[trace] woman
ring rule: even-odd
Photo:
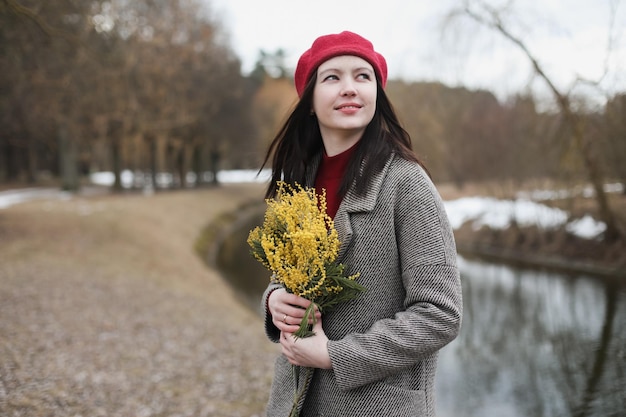
[[[315,336],[296,340],[292,335],[297,329],[309,301],[289,293],[277,284],[270,284],[263,297],[266,314],[266,331],[270,339],[281,344],[283,354],[277,359],[267,412],[268,417],[288,416],[293,402],[295,386],[291,365],[314,368],[313,376],[306,380],[302,371],[300,385],[306,392],[299,404],[301,416],[365,417],[376,416],[435,416],[434,381],[438,351],[457,336],[461,321],[461,290],[453,235],[440,198],[424,167],[412,151],[409,135],[401,126],[383,89],[387,78],[386,62],[369,41],[350,31],[319,37],[300,58],[295,73],[295,84],[300,99],[268,150],[264,165],[272,158],[272,179],[267,191],[267,198],[275,197],[278,180],[310,186],[327,193],[327,213],[333,218],[341,243],[338,261],[347,266],[346,274],[361,273],[357,281],[368,289],[356,299],[341,305],[319,317],[314,327]]]

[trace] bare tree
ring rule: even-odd
[[[618,240],[621,236],[615,214],[611,208],[606,194],[604,190],[604,174],[601,169],[601,163],[593,143],[585,133],[585,119],[574,105],[570,92],[562,91],[544,69],[543,65],[533,53],[521,35],[516,35],[507,25],[502,17],[504,9],[495,8],[482,1],[465,0],[462,7],[451,11],[449,15],[450,18],[466,17],[477,23],[498,33],[510,42],[522,52],[529,61],[536,75],[547,85],[559,108],[562,118],[563,126],[567,131],[584,164],[588,179],[594,189],[600,217],[606,224],[605,239],[610,242]],[[513,2],[509,2],[505,7],[510,7]]]
[[[56,154],[60,154],[59,161],[53,163],[64,177],[62,183],[63,188],[72,190],[78,188],[78,166],[73,167],[80,157],[85,119],[82,111],[93,73],[94,56],[84,40],[90,29],[86,16],[90,4],[68,1],[51,2],[3,0],[0,3],[1,29],[4,46],[0,59],[6,71],[6,90],[10,93],[2,99],[3,105],[13,109],[15,118],[8,117],[2,120],[3,125],[12,125],[10,137],[5,137],[5,147],[15,156],[22,155],[22,169],[26,165],[27,177],[32,181],[36,180],[40,156],[51,150]]]
[[[80,2],[65,0],[50,2],[39,0],[0,0],[0,90],[7,93],[0,96],[0,148],[2,152],[0,180],[21,180],[27,176],[34,181],[42,162],[49,169],[67,176],[62,182],[65,188],[77,188],[79,174],[87,172],[95,161],[100,168],[113,169],[115,176],[114,189],[121,189],[120,173],[132,166],[152,171],[154,179],[158,169],[176,169],[180,184],[184,184],[185,174],[193,154],[198,170],[209,165],[211,156],[218,154],[231,161],[240,159],[236,151],[243,142],[250,139],[250,115],[245,94],[246,80],[241,76],[239,60],[231,51],[218,25],[198,0],[119,0]]]
[[[613,173],[617,179],[621,181],[623,189],[623,194],[626,194],[626,165],[623,160],[626,155],[626,94],[619,94],[611,99],[607,104],[604,115],[605,117],[604,151],[607,159],[611,165]]]

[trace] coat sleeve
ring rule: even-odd
[[[269,311],[268,306],[268,300],[269,296],[273,291],[283,287],[279,284],[274,283],[270,283],[264,292],[261,300],[262,304],[261,306],[265,316],[265,331],[267,336],[272,342],[277,343],[279,342],[280,333],[277,327],[273,324],[272,320],[272,316]]]
[[[395,195],[394,224],[397,241],[397,249],[401,267],[400,275],[405,292],[403,306],[393,317],[377,320],[365,333],[350,333],[340,340],[327,342],[337,384],[344,391],[380,380],[406,370],[432,355],[456,337],[460,329],[462,309],[461,286],[457,265],[454,238],[439,194],[428,178],[421,176],[419,181],[409,179],[400,181]]]

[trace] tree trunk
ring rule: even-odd
[[[176,171],[178,172],[180,188],[186,188],[187,184],[186,177],[185,156],[185,152],[184,146],[180,146],[175,152],[175,157]]]
[[[111,147],[112,167],[114,175],[113,191],[118,192],[122,191],[121,174],[121,168],[122,164],[121,159],[121,150],[120,141],[111,137]]]
[[[3,138],[0,142],[0,181],[8,181],[10,177],[10,146],[8,142]]]
[[[148,148],[149,158],[149,165],[151,185],[154,192],[158,189],[157,182],[157,150],[156,137],[149,133],[144,133],[144,140]]]
[[[121,174],[122,161],[121,160],[121,140],[123,123],[118,120],[109,120],[108,134],[111,145],[112,166],[114,175],[114,183],[112,188],[116,192],[122,191]]]
[[[212,174],[212,184],[215,185],[219,185],[218,176],[219,165],[220,155],[219,151],[215,150],[212,150],[210,154],[210,170]]]
[[[202,145],[197,144],[193,146],[192,157],[192,169],[196,176],[195,188],[198,188],[202,186],[203,179],[202,176],[202,157],[201,153],[202,149]]]
[[[37,173],[38,169],[37,159],[36,140],[29,137],[27,147],[27,182],[30,184],[35,184],[38,179]]]
[[[578,117],[573,114],[570,107],[562,106],[562,110],[573,129],[573,136],[578,149],[582,156],[589,180],[593,187],[600,218],[604,222],[606,226],[604,237],[607,242],[614,242],[621,237],[614,212],[610,207],[607,195],[604,189],[604,177],[600,171],[599,165],[593,152],[591,142],[585,134],[583,127],[583,121]],[[563,103],[567,103],[566,99]]]
[[[59,162],[61,181],[61,189],[68,191],[77,191],[79,188],[79,181],[77,161],[77,145],[75,141],[71,139],[67,127],[63,125],[59,125],[57,133],[59,146]]]
[[[4,160],[5,164],[5,180],[8,182],[13,181],[18,179],[19,175],[19,165],[18,163],[19,151],[16,146],[10,143],[6,143],[4,147],[4,151],[3,153],[5,156]]]

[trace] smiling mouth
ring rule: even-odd
[[[349,104],[351,105],[342,105],[337,107],[336,110],[353,109],[360,109],[362,106],[354,104]]]

